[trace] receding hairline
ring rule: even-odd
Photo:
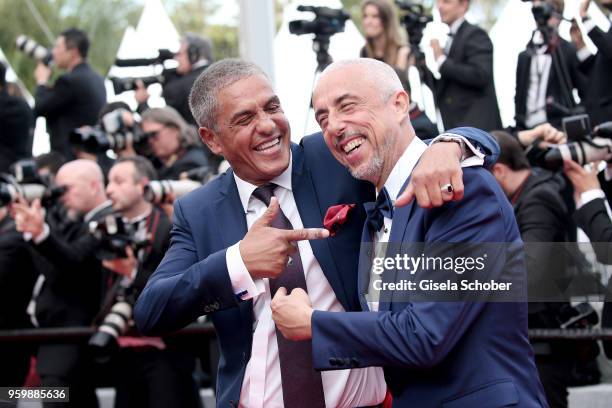
[[[104,177],[100,166],[96,163],[90,160],[79,159],[63,164],[58,171],[57,176],[61,178],[61,174],[73,174],[79,178],[83,178],[89,181],[98,181],[104,184]]]
[[[318,88],[321,82],[329,75],[342,69],[353,68],[360,70],[364,73],[360,80],[368,83],[375,87],[380,88],[381,96],[386,100],[395,92],[404,89],[398,76],[391,66],[383,62],[369,58],[355,58],[337,61],[329,65],[321,74],[314,89],[313,94]]]

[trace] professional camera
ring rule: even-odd
[[[30,57],[36,60],[41,62],[45,65],[49,66],[52,62],[52,56],[51,51],[47,48],[39,44],[34,40],[24,35],[17,36],[16,43],[17,49],[21,51]]]
[[[203,165],[205,166],[198,167],[185,172],[185,175],[187,179],[205,184],[210,181],[215,177],[217,173],[215,168],[214,168],[209,165]]]
[[[43,206],[47,207],[61,197],[66,190],[64,187],[46,185],[42,183],[19,183],[15,177],[7,174],[0,174],[0,206],[4,206],[17,201],[20,197],[31,203],[34,199],[40,199]]]
[[[177,76],[176,69],[174,68],[164,68],[161,74],[143,77],[128,77],[124,78],[112,77],[109,78],[113,85],[114,93],[117,95],[128,91],[132,91],[136,89],[136,83],[138,80],[142,81],[145,87],[155,83],[163,84]],[[158,56],[150,59],[116,59],[114,64],[118,67],[135,67],[140,66],[163,65],[166,60],[174,59],[174,53],[166,49],[158,49]]]
[[[555,146],[551,146],[544,155],[544,167],[554,171],[562,168],[564,159],[570,159],[582,165],[601,160],[612,161],[612,121],[603,123],[596,127],[591,131],[587,115],[579,115],[572,117],[563,119],[564,130],[568,138],[571,142],[566,144]]]
[[[106,152],[109,148],[117,152],[123,150],[130,144],[135,147],[146,142],[150,134],[143,132],[138,125],[128,126],[123,119],[124,109],[117,109],[104,115],[101,120],[101,125],[78,128],[72,131],[69,137],[70,143],[83,151],[94,154]]]
[[[103,363],[108,361],[114,352],[118,350],[118,337],[124,334],[128,331],[132,317],[133,307],[135,303],[137,295],[134,288],[119,280],[112,289],[115,293],[112,305],[95,333],[93,334],[88,343],[92,350],[96,361]]]
[[[170,69],[164,69],[161,74],[144,77],[124,77],[126,78],[111,77],[108,79],[112,82],[114,93],[117,95],[128,91],[132,91],[137,88],[136,84],[138,80],[142,81],[145,87],[155,83],[165,84],[177,75],[175,67]]]
[[[402,0],[396,0],[395,3],[404,13],[400,18],[400,22],[405,28],[407,32],[409,41],[413,49],[419,46],[423,36],[423,31],[427,24],[433,21],[433,17],[425,13],[424,5]]]
[[[548,21],[553,15],[555,11],[554,10],[552,4],[547,1],[544,1],[539,4],[532,6],[532,13],[534,17],[536,24],[539,28],[546,27]],[[524,2],[531,2],[531,0],[521,0]]]
[[[135,252],[144,247],[150,245],[150,240],[148,236],[140,236],[137,232],[132,224],[124,222],[122,216],[118,214],[111,214],[97,221],[91,221],[89,224],[89,232],[100,242],[96,251],[96,257],[101,260],[108,260],[127,257],[126,248],[131,247]]]
[[[145,199],[150,202],[156,204],[163,204],[172,203],[171,198],[176,199],[181,197],[203,185],[199,182],[191,180],[159,180],[157,181],[151,181],[145,186],[144,195]]]
[[[289,23],[289,31],[293,34],[300,35],[304,34],[327,35],[331,36],[332,35],[344,31],[345,23],[350,17],[348,13],[342,9],[334,9],[326,7],[320,7],[299,5],[297,8],[298,11],[309,11],[315,13],[315,19],[311,21],[305,20],[294,20]]]

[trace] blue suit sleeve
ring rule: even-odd
[[[484,160],[484,167],[489,168],[496,163],[500,153],[499,145],[493,136],[487,132],[473,127],[457,127],[459,128],[448,129],[443,133],[451,133],[461,135],[467,139],[485,155]],[[431,140],[425,140],[428,145]]]
[[[430,368],[443,361],[478,317],[487,303],[479,301],[466,301],[440,302],[405,302],[402,309],[378,312],[351,312],[345,313],[314,311],[312,318],[312,339],[314,367],[320,370],[344,369],[350,367],[384,366],[389,367]],[[483,177],[488,177],[490,184],[492,178],[481,169],[472,169],[466,188],[465,198],[435,211],[441,211],[433,219],[425,239],[426,242],[448,243],[453,242],[492,243],[507,235],[508,214],[503,214],[498,200],[504,198],[492,191],[491,187],[484,185]],[[496,278],[502,273],[506,260],[504,245],[494,245],[488,256],[487,267],[473,276],[482,281]],[[416,270],[416,275],[430,273],[431,271]]]
[[[239,303],[233,291],[226,264],[226,249],[212,253],[199,262],[189,224],[185,221],[179,200],[174,204],[174,219],[170,246],[164,258],[140,295],[134,309],[134,319],[140,332],[147,335],[158,334],[180,329],[193,321],[199,316],[235,306]]]

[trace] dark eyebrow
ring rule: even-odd
[[[234,123],[236,121],[241,117],[245,115],[253,114],[253,111],[250,109],[247,109],[240,111],[233,115],[230,120],[230,123]],[[265,106],[267,106],[272,103],[276,103],[280,104],[280,101],[277,95],[274,95],[268,99],[264,105]]]
[[[340,104],[346,99],[352,97],[352,95],[348,93],[345,93],[335,98],[333,102],[333,106],[336,106]],[[315,120],[317,120],[318,116],[323,113],[327,112],[327,109],[319,109],[315,111]]]

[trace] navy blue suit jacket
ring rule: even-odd
[[[382,292],[379,312],[339,313],[315,311],[312,319],[314,367],[325,370],[353,367],[384,366],[387,383],[393,395],[393,407],[503,407],[507,406],[530,407],[547,406],[539,380],[527,334],[527,304],[515,302],[493,303],[470,301],[461,302],[393,301],[392,294]],[[520,236],[511,206],[491,174],[483,168],[466,168],[464,172],[465,195],[463,200],[446,204],[441,208],[426,210],[414,204],[395,210],[389,241],[404,250],[408,243],[507,242],[513,245],[486,246],[488,250],[487,279],[494,278],[505,269],[526,277]],[[368,279],[369,265],[361,263],[359,275],[362,282]],[[426,272],[418,269],[416,276],[426,277]]]
[[[221,350],[217,389],[217,406],[237,405],[244,374],[251,352],[253,321],[252,301],[241,301],[235,296],[227,270],[226,249],[244,237],[247,231],[247,223],[231,169],[213,181],[175,202],[171,245],[166,255],[137,301],[134,312],[134,319],[140,331],[145,334],[160,334],[182,328],[204,314],[210,315],[216,330]],[[356,277],[362,228],[365,218],[363,203],[374,200],[374,190],[371,184],[354,179],[332,156],[319,133],[302,139],[300,145],[292,145],[292,187],[294,196],[304,227],[322,227],[324,216],[330,206],[345,203],[357,203],[347,222],[334,237],[310,242],[314,254],[339,301],[348,312],[360,310]],[[483,132],[470,138],[481,146],[487,154],[486,165],[496,161],[499,149],[495,141]]]

